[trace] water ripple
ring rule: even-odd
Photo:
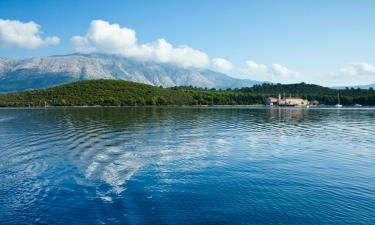
[[[297,109],[227,108],[223,109],[181,108],[89,108],[85,109],[25,109],[0,111],[0,197],[0,224],[67,224],[74,218],[76,224],[118,223],[123,224],[189,224],[193,223],[236,224],[252,221],[256,224],[273,224],[288,223],[307,224],[332,223],[337,224],[352,223],[375,224],[375,138],[375,110]],[[78,210],[88,216],[84,217],[74,213]]]

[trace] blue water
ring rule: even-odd
[[[0,109],[0,224],[223,224],[375,224],[375,109],[278,109],[244,108],[48,108],[44,109]]]

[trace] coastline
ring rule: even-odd
[[[254,105],[150,105],[128,106],[104,106],[100,105],[86,106],[82,106],[79,105],[75,106],[45,106],[47,107],[39,106],[1,106],[0,109],[59,109],[63,109],[68,108],[72,109],[99,108],[157,108],[161,109],[166,108],[188,108],[195,109],[193,108],[200,109],[273,109],[304,110],[327,109],[347,110],[347,109],[351,110],[355,110],[368,109],[375,110],[375,106],[365,106],[361,107],[349,106],[345,106],[341,108],[337,108],[333,105],[325,105],[313,107],[282,107],[276,106]]]

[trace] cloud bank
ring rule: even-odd
[[[148,43],[140,44],[137,42],[136,33],[134,30],[124,27],[122,27],[118,24],[110,24],[109,22],[101,20],[94,20],[91,23],[86,34],[82,36],[75,36],[71,38],[76,51],[89,53],[90,52],[98,52],[112,54],[118,54],[127,57],[145,61],[154,61],[164,63],[169,63],[184,67],[194,67],[201,68],[209,66],[209,58],[206,53],[200,51],[187,46],[183,46],[175,47],[162,38],[156,41]]]
[[[280,77],[284,79],[294,77],[299,74],[280,64],[273,64],[269,67],[262,64],[258,64],[252,60],[245,61],[246,68],[235,68],[231,62],[226,59],[217,57],[210,59],[208,55],[201,51],[185,45],[176,47],[171,44],[163,38],[147,43],[138,43],[136,33],[132,28],[122,27],[118,24],[112,23],[102,20],[93,20],[90,24],[86,34],[74,36],[71,38],[74,48],[77,52],[90,53],[94,52],[110,54],[115,54],[142,61],[150,61],[173,64],[185,68],[191,67],[196,68],[210,68],[216,71],[224,73],[229,73],[241,74],[247,77],[245,78],[262,79],[273,81]]]
[[[245,63],[246,67],[244,68],[242,68],[242,73],[246,74],[247,75],[252,75],[263,74],[268,72],[268,70],[267,66],[263,64],[259,64],[252,60],[247,60]]]
[[[275,82],[290,82],[294,80],[298,77],[300,73],[292,70],[283,65],[279,64],[273,64],[270,66],[268,66],[264,64],[260,64],[256,62],[253,60],[249,60],[245,61],[245,65],[246,66],[238,70],[242,75],[251,77],[254,79],[270,81]]]
[[[291,70],[284,66],[280,64],[272,64],[272,70],[275,75],[283,77],[295,77],[299,75],[299,72],[298,72]]]
[[[41,36],[41,29],[40,25],[32,21],[30,22],[24,23],[17,20],[8,20],[0,19],[0,48],[16,47],[30,49],[34,49],[51,45],[55,45],[59,43],[60,39],[55,36],[43,38]]]
[[[269,66],[250,60],[245,61],[245,67],[241,68],[235,67],[229,60],[219,57],[210,59],[206,53],[185,45],[175,47],[163,38],[147,43],[138,43],[135,30],[102,20],[92,20],[85,34],[73,36],[71,40],[76,52],[89,53],[93,52],[111,54],[115,54],[142,61],[152,61],[162,63],[170,63],[185,68],[210,68],[218,72],[235,74],[247,78],[277,82],[283,82],[291,80],[300,74],[280,64],[273,64]],[[0,48],[15,47],[29,49],[34,49],[58,44],[60,40],[57,36],[46,37],[42,37],[41,26],[33,21],[25,23],[15,20],[8,20],[0,19]],[[344,68],[342,72],[354,75],[364,72],[371,73],[375,73],[375,67],[367,63],[352,63],[349,68]]]
[[[366,62],[352,62],[354,63],[350,63],[349,66],[346,67],[339,70],[339,74],[344,75],[352,76],[367,75],[375,75],[375,66]]]
[[[229,72],[233,69],[233,64],[229,61],[223,58],[213,58],[212,61],[212,68],[217,71],[222,72],[224,73]]]

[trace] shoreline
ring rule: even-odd
[[[42,106],[1,106],[0,109],[59,109],[63,109],[67,108],[74,109],[86,109],[94,108],[92,109],[105,108],[185,108],[208,109],[278,109],[301,110],[327,109],[345,110],[348,109],[375,109],[375,106],[365,106],[361,107],[349,106],[345,106],[341,108],[336,108],[333,104],[332,106],[328,105],[324,105],[315,107],[282,107],[276,106],[254,105],[150,105],[128,106],[104,106],[100,105],[86,106],[81,106],[47,106],[46,107]]]

